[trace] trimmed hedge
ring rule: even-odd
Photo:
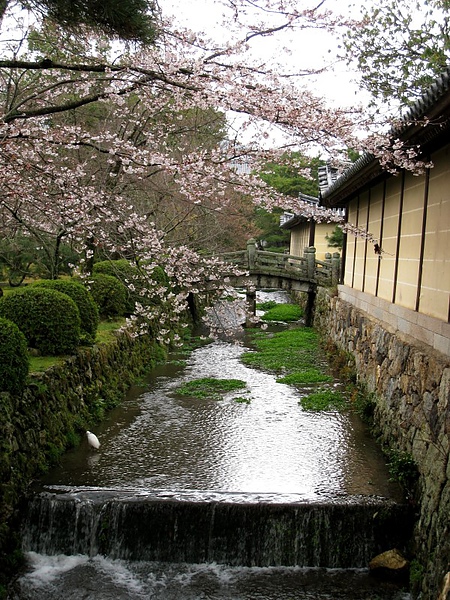
[[[81,321],[81,330],[93,339],[94,342],[99,322],[99,313],[97,305],[89,291],[81,282],[70,279],[61,279],[57,280],[41,280],[32,285],[46,288],[55,289],[66,294],[73,299],[78,308]]]
[[[138,267],[130,263],[125,259],[117,260],[105,260],[94,264],[93,271],[94,274],[106,274],[115,277],[124,284],[127,289],[127,305],[126,310],[128,314],[134,313],[136,301],[143,305],[160,304],[160,299],[156,296],[152,296],[147,293],[144,295],[140,293],[147,285],[145,275],[141,273]],[[162,267],[156,266],[151,274],[151,278],[157,282],[165,286],[169,286],[169,279]],[[128,284],[134,285],[134,292],[130,291]]]
[[[95,263],[93,267],[93,274],[95,275],[102,274],[114,277],[124,285],[126,289],[126,305],[125,310],[126,314],[132,314],[134,311],[136,297],[128,288],[128,284],[133,284],[137,289],[139,286],[138,281],[139,273],[138,269],[132,265],[125,259],[112,260],[114,261],[106,260]]]
[[[101,273],[91,275],[87,281],[88,288],[93,298],[97,305],[99,312],[102,317],[108,317],[123,316],[127,311],[127,288],[118,279],[113,276]]]
[[[29,370],[29,357],[26,338],[15,323],[0,316],[0,392],[9,392],[12,394],[18,394],[24,389]]]
[[[61,355],[73,353],[79,344],[80,336],[80,317],[78,309],[74,301],[67,295],[56,290],[30,286],[30,287],[18,289],[6,296],[0,297],[0,315],[14,322],[24,334],[27,340],[28,346],[36,349],[45,355]]]

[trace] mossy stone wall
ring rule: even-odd
[[[419,482],[416,503],[417,519],[412,549],[415,554],[414,564],[416,576],[412,594],[424,600],[436,600],[446,575],[450,570],[450,359],[445,355],[400,334],[337,296],[331,296],[327,290],[321,289],[317,295],[315,315],[315,327],[340,349],[353,355],[359,380],[374,397],[374,432],[385,447],[408,453],[414,460],[419,470]]]
[[[166,351],[148,336],[135,338],[125,333],[118,333],[116,339],[107,344],[81,348],[72,356],[42,373],[32,374],[28,385],[22,395],[0,394],[0,574],[8,574],[11,554],[16,547],[15,533],[20,516],[20,503],[32,481],[51,466],[65,450],[77,444],[87,428],[102,419],[106,411],[119,403],[132,383],[148,369],[166,358]],[[6,582],[0,576],[0,586]]]

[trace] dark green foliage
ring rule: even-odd
[[[32,235],[23,235],[18,233],[13,237],[0,240],[0,274],[12,286],[18,286],[28,277],[40,277],[53,278],[61,274],[70,274],[72,264],[77,262],[77,255],[69,245],[63,243],[58,238],[54,239],[50,236],[40,235],[36,238]]]
[[[290,196],[297,197],[301,193],[311,196],[316,197],[319,191],[318,184],[318,167],[324,164],[323,160],[302,155],[297,152],[292,153],[286,153],[280,157],[279,163],[268,163],[264,166],[264,170],[259,173],[260,178],[281,193]],[[309,179],[300,173],[305,169],[309,169],[311,176]]]
[[[0,315],[14,322],[25,335],[29,347],[35,348],[45,355],[60,355],[73,353],[78,345],[80,338],[80,317],[78,309],[74,301],[67,295],[56,290],[31,286],[29,287],[15,290],[12,294],[0,298]]]
[[[0,242],[0,269],[4,278],[8,281],[11,286],[19,286],[23,281],[31,272],[31,266],[36,260],[37,253],[35,240],[27,236],[16,235],[13,239],[3,238]]]
[[[153,43],[156,37],[155,17],[156,7],[153,2],[146,0],[53,0],[38,0],[34,2],[24,2],[25,5],[46,12],[50,18],[66,28],[72,28],[84,25],[101,30],[112,36],[117,36],[122,39],[148,43]]]
[[[93,273],[96,274],[100,273],[113,276],[124,282],[126,279],[133,280],[137,272],[137,268],[132,266],[126,259],[120,259],[118,260],[106,260],[95,263],[93,269]]]
[[[134,312],[136,299],[138,301],[139,290],[142,284],[142,279],[137,268],[129,263],[126,259],[120,259],[118,260],[107,260],[98,262],[94,264],[93,271],[93,275],[102,274],[112,276],[119,280],[126,288],[127,292],[127,296],[125,313],[130,314]],[[132,293],[128,287],[131,283],[135,287],[136,293]]]
[[[404,488],[407,491],[411,490],[414,486],[419,476],[417,465],[412,456],[407,452],[390,449],[385,451],[388,461],[389,472],[392,480],[400,483]]]
[[[35,283],[34,286],[44,287],[57,290],[68,295],[76,304],[79,311],[81,323],[81,331],[95,339],[96,334],[99,321],[99,313],[97,305],[89,291],[78,281],[70,279],[62,280],[43,280]]]
[[[257,240],[264,243],[264,250],[280,252],[280,249],[289,248],[290,232],[280,228],[280,218],[284,210],[277,208],[275,208],[270,212],[263,208],[259,207],[255,209],[255,224],[262,232],[257,236]]]
[[[167,276],[162,268],[156,267],[148,276],[145,270],[141,271],[140,268],[130,263],[125,259],[107,260],[95,263],[93,269],[93,274],[106,274],[117,278],[127,289],[127,300],[126,313],[130,314],[134,313],[136,301],[145,306],[160,301],[146,291],[143,295],[139,292],[149,287],[149,278],[165,286],[169,284]],[[130,283],[134,291],[131,292]]]
[[[330,235],[326,234],[325,238],[326,238],[328,246],[330,247],[342,249],[344,242],[344,233],[341,227],[336,226]]]
[[[25,337],[16,324],[11,321],[4,318],[0,318],[0,392],[5,391],[15,394],[20,393],[24,387],[28,373],[29,367],[29,359],[27,347],[27,342]]]
[[[343,40],[347,60],[356,66],[361,75],[360,86],[372,95],[374,105],[385,110],[390,102],[395,107],[411,104],[421,97],[448,68],[448,52],[450,45],[449,14],[450,5],[447,0],[443,1],[438,0],[412,4],[409,0],[393,0],[389,2],[361,3],[360,26],[349,28]]]
[[[102,273],[98,273],[91,276],[88,281],[88,288],[93,298],[96,303],[101,317],[108,317],[123,316],[127,311],[127,289],[116,277]]]

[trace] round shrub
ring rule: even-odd
[[[139,289],[140,286],[138,281],[139,277],[139,272],[137,268],[129,263],[126,259],[121,259],[117,260],[105,260],[94,264],[93,269],[93,275],[103,274],[115,277],[119,281],[126,287],[126,303],[125,312],[129,314],[133,313],[136,299],[136,295],[131,292],[128,287],[130,283],[134,285],[135,289]]]
[[[15,323],[7,319],[0,317],[0,391],[10,392],[12,394],[20,393],[24,388],[29,369],[29,358],[26,338]]]
[[[126,279],[131,279],[137,274],[137,268],[132,265],[125,259],[120,259],[118,260],[106,260],[95,263],[93,267],[93,273],[96,274],[100,273],[114,276],[124,283]]]
[[[161,303],[159,297],[150,293],[140,294],[144,288],[148,288],[148,281],[146,281],[145,270],[142,274],[138,267],[130,263],[125,259],[111,260],[101,261],[95,264],[93,268],[93,274],[101,273],[113,276],[123,283],[127,289],[127,301],[126,312],[129,314],[134,313],[136,301],[145,306]],[[164,270],[160,267],[156,266],[150,275],[151,279],[165,286],[169,286],[169,280]],[[130,291],[129,284],[132,284],[134,291]]]
[[[25,335],[29,347],[35,348],[45,355],[59,355],[72,353],[77,347],[80,337],[80,318],[78,309],[74,301],[67,295],[56,290],[31,286],[26,288],[18,289],[6,296],[0,298],[0,315],[14,322]]]
[[[88,280],[88,286],[91,294],[98,307],[99,312],[102,317],[108,317],[123,316],[127,310],[127,288],[117,279],[110,275],[99,273],[91,276]]]
[[[99,313],[97,305],[89,291],[81,282],[70,279],[61,279],[59,280],[44,280],[36,282],[34,286],[43,287],[56,290],[66,294],[76,303],[79,311],[81,323],[81,331],[95,339],[96,334],[99,321]]]

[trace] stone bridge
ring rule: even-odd
[[[327,253],[324,261],[316,260],[316,249],[312,247],[305,248],[302,257],[292,255],[285,253],[276,253],[258,249],[255,239],[249,239],[246,250],[221,254],[220,258],[245,272],[241,275],[227,274],[233,287],[247,288],[247,301],[252,303],[252,290],[268,288],[274,288],[306,293],[308,297],[305,318],[307,325],[311,322],[315,297],[318,286],[330,287],[338,284],[340,279],[341,261],[339,253]]]

